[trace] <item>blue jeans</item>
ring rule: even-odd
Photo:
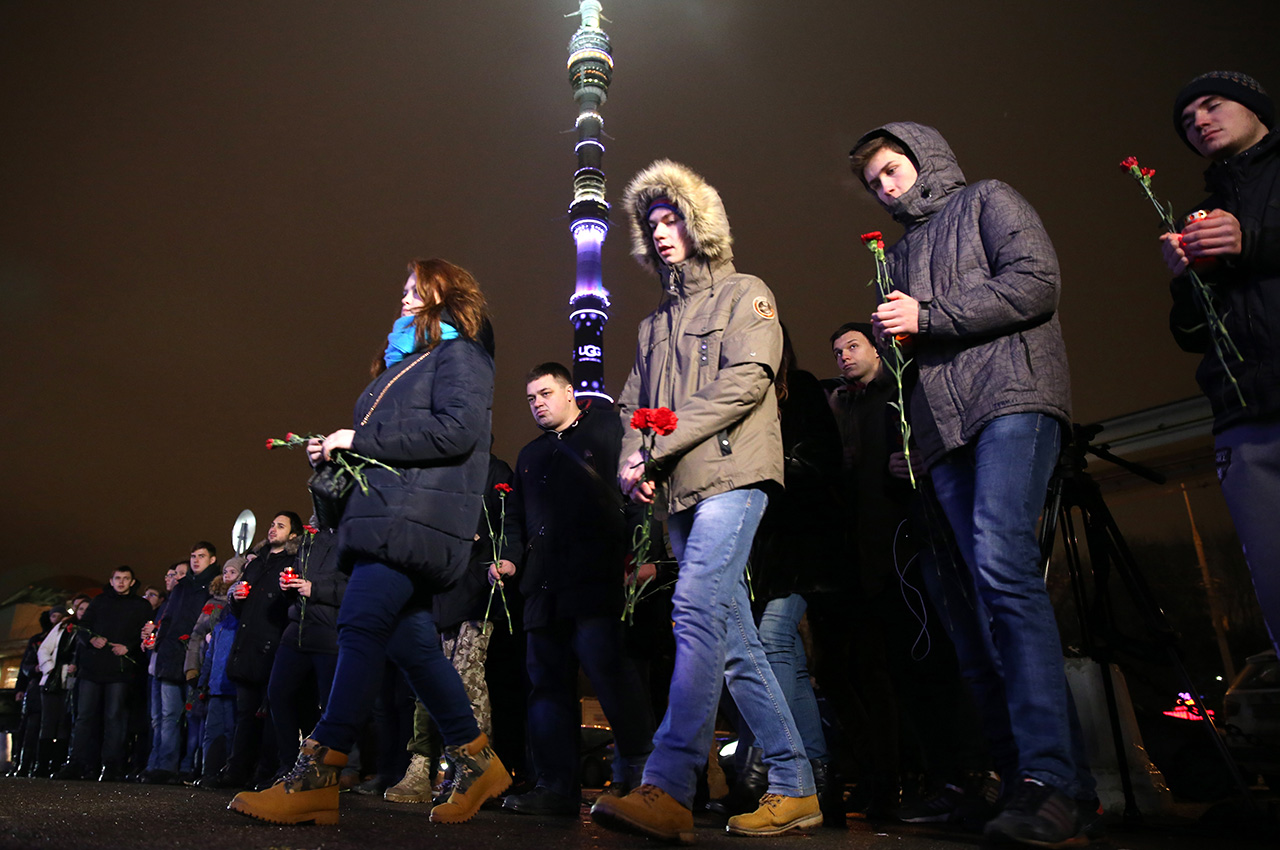
[[[812,761],[827,762],[828,755],[820,714],[810,678],[804,646],[798,631],[799,623],[807,608],[807,602],[799,593],[769,600],[766,604],[758,625],[759,636],[769,662],[785,700],[791,711],[808,757]],[[754,731],[744,730],[740,747],[748,743],[754,744]]]
[[[185,685],[154,678],[152,692],[153,728],[157,715],[159,719],[158,733],[155,737],[148,770],[178,773],[181,744],[180,723],[185,705]]]
[[[769,792],[789,796],[808,796],[815,793],[812,773],[799,732],[761,645],[750,607],[744,572],[750,548],[768,499],[762,489],[746,488],[716,494],[669,518],[667,530],[680,568],[673,598],[673,620],[676,654],[667,712],[654,739],[655,748],[646,765],[643,782],[660,787],[688,809],[693,805],[697,773],[708,759],[723,676],[744,719],[755,732],[769,770]]]
[[[1012,736],[1018,752],[1018,775],[1047,783],[1071,795],[1087,793],[1078,780],[1070,730],[1069,701],[1056,618],[1040,571],[1037,521],[1045,504],[1048,482],[1059,456],[1061,425],[1043,414],[1010,414],[993,420],[967,445],[948,454],[930,471],[937,495],[977,589],[975,612],[980,629],[989,622],[990,639],[982,642],[1002,680]],[[966,647],[966,679],[975,660],[972,647]]]
[[[444,654],[430,608],[430,596],[418,592],[408,574],[377,562],[358,562],[354,568],[339,611],[338,628],[339,653],[332,688],[322,717],[311,736],[320,743],[342,753],[350,753],[360,731],[371,712],[387,658],[404,672],[416,698],[423,703],[436,723],[446,746],[459,746],[475,740],[480,734],[461,678]]]
[[[1217,470],[1222,491],[1245,555],[1261,610],[1274,647],[1280,654],[1280,524],[1275,521],[1275,506],[1280,500],[1280,423],[1246,423],[1225,430],[1216,436]]]
[[[226,765],[234,735],[236,720],[236,701],[234,695],[210,695],[203,732],[202,749],[202,772],[204,777],[214,777]]]

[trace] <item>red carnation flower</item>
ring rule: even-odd
[[[202,614],[207,616],[212,615],[214,610],[214,606],[211,602],[205,604],[202,609]]]
[[[1155,169],[1151,168],[1140,167],[1140,172],[1143,177],[1152,177],[1156,173]]]
[[[319,530],[318,528],[314,526],[309,524],[304,524],[304,531],[310,534],[318,534]]]
[[[664,407],[649,411],[649,415],[648,420],[650,425],[658,435],[665,436],[673,432],[676,428],[678,420],[677,416],[668,408]]]
[[[269,437],[266,441],[266,450],[273,450],[276,441]]]
[[[877,241],[877,246],[880,250],[884,250],[885,246],[886,245],[882,238]]]
[[[862,234],[860,238],[865,243],[875,242],[879,243],[882,239],[882,233],[879,231],[872,231],[867,233]]]
[[[184,635],[180,635],[178,639],[183,642],[189,641],[190,637],[189,633]]]
[[[512,486],[506,483],[501,482],[496,484],[495,484],[493,489],[503,494],[510,494],[513,490]]]
[[[295,434],[292,432],[287,432],[285,436],[285,440],[291,442],[297,439]]]
[[[185,703],[185,710],[190,713],[193,709],[193,704],[189,702]]]
[[[632,429],[639,430],[644,430],[649,427],[649,421],[650,409],[646,408],[639,408],[634,412],[629,424]]]
[[[1120,163],[1120,169],[1127,171],[1134,167],[1138,166],[1138,160],[1133,156],[1129,156]]]

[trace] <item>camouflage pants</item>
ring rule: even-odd
[[[491,736],[492,730],[491,710],[488,687],[485,677],[485,661],[494,623],[475,620],[462,622],[458,629],[442,630],[440,634],[444,653],[460,676],[480,731],[487,736]],[[422,702],[417,702],[415,708],[412,737],[407,746],[408,752],[430,757],[439,751],[438,746],[432,746],[432,737],[438,738],[428,712]]]

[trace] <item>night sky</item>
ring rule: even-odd
[[[309,512],[303,455],[262,449],[266,436],[349,427],[351,406],[397,312],[407,259],[440,255],[472,270],[488,295],[497,336],[496,451],[510,461],[536,431],[524,402],[523,373],[541,360],[570,361],[574,248],[568,232],[576,109],[564,69],[577,0],[204,2],[11,0],[0,5],[0,482],[0,594],[51,573],[104,578],[121,562],[152,580],[201,537],[229,551],[232,519],[247,506],[265,523],[280,508]],[[1178,351],[1166,332],[1167,292],[1153,212],[1116,163],[1130,153],[1158,171],[1155,190],[1181,210],[1199,201],[1202,165],[1171,132],[1171,98],[1191,76],[1219,67],[1246,71],[1280,95],[1276,3],[910,3],[603,0],[617,68],[604,109],[610,201],[641,166],[662,155],[690,164],[721,191],[734,229],[737,267],[770,283],[804,366],[822,377],[834,374],[826,338],[836,325],[871,312],[871,258],[856,239],[865,229],[899,233],[848,171],[847,152],[860,133],[891,119],[936,125],[950,141],[970,181],[998,176],[1036,206],[1057,246],[1063,270],[1062,323],[1070,355],[1077,421],[1090,422],[1196,395],[1193,357]],[[658,285],[630,259],[626,223],[616,214],[603,261],[614,309],[605,336],[606,380],[616,395],[633,360],[636,322],[658,302]]]

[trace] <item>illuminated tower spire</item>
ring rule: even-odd
[[[606,393],[603,369],[603,329],[608,320],[609,294],[602,282],[601,250],[608,231],[608,204],[605,199],[605,177],[602,165],[604,147],[600,139],[603,123],[599,110],[606,100],[613,67],[608,36],[600,27],[602,7],[598,0],[579,0],[580,26],[570,41],[568,67],[571,85],[579,111],[576,123],[578,138],[575,148],[578,160],[573,182],[574,196],[570,207],[571,229],[577,252],[576,290],[570,300],[570,320],[574,327],[573,371],[574,390],[578,397],[598,398],[609,404],[614,400]]]

